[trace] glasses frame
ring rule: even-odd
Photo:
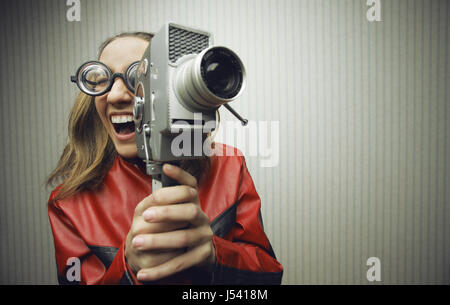
[[[75,75],[71,76],[71,82],[76,83],[78,88],[84,93],[91,96],[99,96],[104,94],[111,90],[115,80],[117,77],[121,78],[124,82],[128,90],[130,90],[134,95],[135,88],[132,87],[129,82],[128,76],[130,72],[134,67],[138,68],[140,61],[136,61],[129,65],[124,73],[112,73],[111,69],[106,65],[102,62],[93,60],[94,61],[88,61],[82,64],[77,70]],[[109,74],[109,85],[102,91],[97,93],[93,93],[87,90],[80,82],[80,74],[84,69],[82,68],[91,64],[96,64],[100,65],[105,68],[105,69]]]

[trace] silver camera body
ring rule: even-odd
[[[204,156],[204,144],[209,132],[213,131],[216,127],[216,112],[221,105],[225,105],[238,97],[244,89],[246,80],[245,69],[239,57],[232,51],[224,47],[213,46],[212,35],[207,32],[167,22],[156,34],[152,39],[142,58],[138,68],[135,89],[134,117],[136,133],[136,143],[139,157],[147,163],[147,173],[151,175],[161,173],[160,167],[162,163],[186,159],[194,159]],[[189,137],[183,136],[182,154],[174,150],[174,140],[183,133]]]

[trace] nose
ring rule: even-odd
[[[117,77],[114,81],[110,91],[108,94],[107,98],[107,102],[111,104],[127,104],[132,102],[133,100],[133,95],[128,89],[125,84],[123,79],[119,77]]]

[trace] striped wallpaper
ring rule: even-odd
[[[67,116],[77,91],[68,78],[82,62],[95,58],[98,45],[108,37],[119,32],[137,30],[156,31],[168,20],[213,32],[216,44],[225,45],[239,54],[247,68],[248,85],[244,95],[232,105],[256,126],[254,130],[272,150],[273,166],[263,167],[264,153],[259,148],[256,155],[247,151],[242,143],[233,143],[227,128],[234,118],[224,110],[218,140],[237,145],[246,153],[248,165],[261,198],[264,226],[279,260],[285,268],[282,284],[450,284],[450,272],[449,113],[449,0],[381,0],[381,21],[369,22],[366,16],[369,7],[364,0],[129,0],[81,0],[80,21],[68,22],[66,0],[2,0],[0,4],[0,115],[1,123],[0,172],[0,284],[56,284],[56,270],[52,237],[48,221],[46,203],[50,190],[44,184],[46,176],[56,164],[66,139]],[[371,257],[380,258],[381,282],[368,282],[366,261]],[[247,129],[239,129],[237,133],[250,134]]]

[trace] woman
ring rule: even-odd
[[[206,159],[184,162],[178,166],[164,165],[163,170],[166,175],[177,181],[180,185],[162,188],[152,193],[151,177],[146,174],[138,157],[132,120],[135,63],[140,60],[152,37],[146,33],[125,33],[109,39],[101,45],[98,61],[107,66],[114,74],[110,88],[105,87],[101,95],[93,96],[80,93],[72,109],[69,120],[69,139],[57,166],[48,179],[48,183],[63,182],[50,195],[48,210],[54,238],[59,282],[69,284],[75,282],[86,284],[192,283],[197,284],[280,284],[282,275],[282,267],[277,261],[262,227],[260,212],[260,200],[245,164],[244,158],[235,150],[235,156],[224,156],[223,152]],[[72,261],[79,259],[81,276],[74,278]],[[226,145],[215,143],[215,152],[225,151]]]

